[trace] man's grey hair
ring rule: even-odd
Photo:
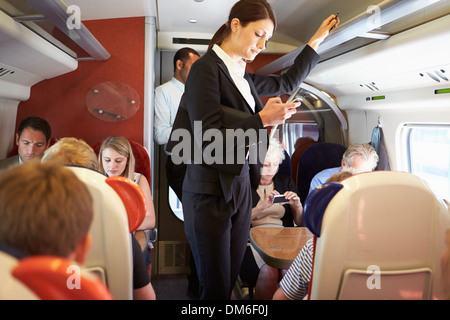
[[[354,144],[348,147],[346,151],[344,152],[343,157],[344,166],[351,168],[351,164],[355,156],[360,156],[366,161],[372,163],[372,169],[373,171],[376,167],[379,161],[379,157],[374,148],[370,144],[364,143],[366,144]]]

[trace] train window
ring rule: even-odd
[[[407,125],[405,128],[405,145],[407,148],[407,162],[409,167],[409,171],[425,180],[438,197],[442,199],[450,199],[450,125],[447,126],[439,125],[434,126],[430,125]]]
[[[346,144],[346,132],[348,128],[347,122],[345,116],[335,103],[332,97],[327,93],[305,83],[303,83],[288,97],[286,95],[281,98],[285,101],[294,97],[300,99],[301,103],[297,108],[296,113],[290,118],[286,120],[279,132],[287,152],[291,157],[294,152],[296,141],[300,138],[309,137],[316,141],[323,141]]]
[[[311,137],[317,142],[319,138],[319,129],[317,123],[310,123],[286,122],[283,126],[283,141],[285,145],[286,150],[291,157],[295,149],[295,144],[298,138],[305,137]]]
[[[182,204],[180,200],[178,198],[176,194],[170,186],[169,188],[169,204],[172,211],[175,215],[176,217],[182,221],[184,221],[184,217],[183,213]]]

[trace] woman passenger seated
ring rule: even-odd
[[[155,216],[154,207],[148,180],[141,174],[135,172],[135,160],[131,146],[128,140],[122,136],[110,136],[103,141],[99,151],[99,163],[100,171],[111,177],[121,176],[127,178],[140,186],[146,198],[147,204],[147,212],[143,222],[138,228],[138,230],[143,230],[150,229],[155,227]]]
[[[76,165],[86,167],[94,170],[99,171],[99,166],[96,154],[92,148],[83,140],[72,137],[64,137],[59,140],[52,146],[46,150],[42,159],[42,163],[53,161],[59,162],[66,165]],[[135,236],[132,236],[133,262],[133,295],[135,300],[155,300],[156,298],[154,290],[151,284],[149,275],[146,267],[145,257],[139,249],[141,248]]]
[[[252,228],[271,227],[294,227],[294,221],[297,226],[303,226],[303,208],[297,194],[297,190],[291,176],[277,173],[279,165],[285,158],[283,147],[279,141],[275,139],[271,139],[262,171],[260,184],[257,190],[253,191],[253,206],[251,220]],[[281,270],[270,266],[266,264],[255,250],[250,245],[247,250],[241,270],[241,277],[250,283],[254,283],[256,278],[255,293],[255,299],[259,300],[264,299],[271,299],[285,270]],[[274,196],[280,194],[284,195],[288,202],[280,203],[272,203]]]

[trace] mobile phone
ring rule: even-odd
[[[275,195],[272,201],[272,203],[278,203],[289,202],[289,199],[286,199],[284,195]]]
[[[296,97],[296,98],[289,102],[292,103],[302,102],[304,100],[300,97]]]
[[[338,12],[335,14],[335,18],[333,19],[336,19],[336,21],[339,15],[339,12]],[[330,30],[330,31],[334,29],[335,27],[334,25]]]

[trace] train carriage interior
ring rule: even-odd
[[[284,101],[297,98],[301,103],[294,115],[277,128],[277,137],[281,140],[289,162],[289,170],[305,210],[320,220],[316,237],[317,261],[339,261],[340,270],[327,271],[323,265],[314,267],[311,299],[355,299],[351,287],[361,285],[362,264],[354,263],[358,258],[368,258],[366,250],[375,250],[363,241],[377,232],[365,230],[365,222],[384,228],[371,214],[383,209],[383,219],[395,219],[386,231],[391,241],[410,241],[412,232],[431,233],[421,238],[429,247],[421,246],[421,257],[416,259],[405,244],[405,266],[420,271],[407,291],[385,296],[394,299],[438,299],[450,296],[450,261],[442,262],[450,249],[450,219],[448,205],[450,191],[450,0],[268,0],[276,14],[278,26],[265,50],[246,66],[246,72],[267,76],[281,74],[289,68],[320,24],[329,15],[339,13],[340,22],[319,47],[320,61],[296,90],[280,97]],[[97,153],[102,140],[111,135],[125,136],[139,152],[136,165],[149,180],[155,210],[157,235],[152,240],[149,253],[150,273],[157,300],[186,300],[194,298],[187,294],[187,277],[193,266],[191,251],[185,234],[182,204],[168,184],[165,169],[167,155],[154,139],[154,89],[172,78],[175,51],[189,46],[202,55],[207,52],[209,42],[216,30],[226,21],[229,10],[236,0],[0,0],[0,160],[17,154],[16,135],[18,125],[25,117],[36,116],[46,119],[52,126],[52,143],[63,137],[74,137],[85,140]],[[358,174],[328,188],[308,203],[311,178],[325,168],[340,166],[343,153],[349,145],[370,143],[379,155],[377,172]],[[251,299],[253,287],[239,280],[233,293],[234,300]],[[340,257],[333,256],[330,241],[335,233],[349,238],[338,246],[348,254]],[[411,212],[412,221],[398,221],[385,212],[413,210],[412,202],[423,212]],[[382,267],[393,268],[381,279],[396,278],[397,263],[383,260]],[[332,214],[340,214],[346,222],[334,222],[341,230],[333,230]],[[368,218],[355,221],[358,210],[367,211]],[[337,194],[328,198],[322,195],[332,189]],[[368,295],[368,299],[383,299],[383,295]],[[327,284],[333,283],[333,293],[326,292]],[[395,261],[395,253],[389,252],[388,258]],[[397,198],[408,204],[403,206],[396,203]],[[412,228],[402,233],[401,225]],[[342,234],[350,225],[355,229]],[[260,97],[264,103],[271,97]],[[310,229],[318,227],[314,220]],[[422,295],[417,290],[428,291]]]

